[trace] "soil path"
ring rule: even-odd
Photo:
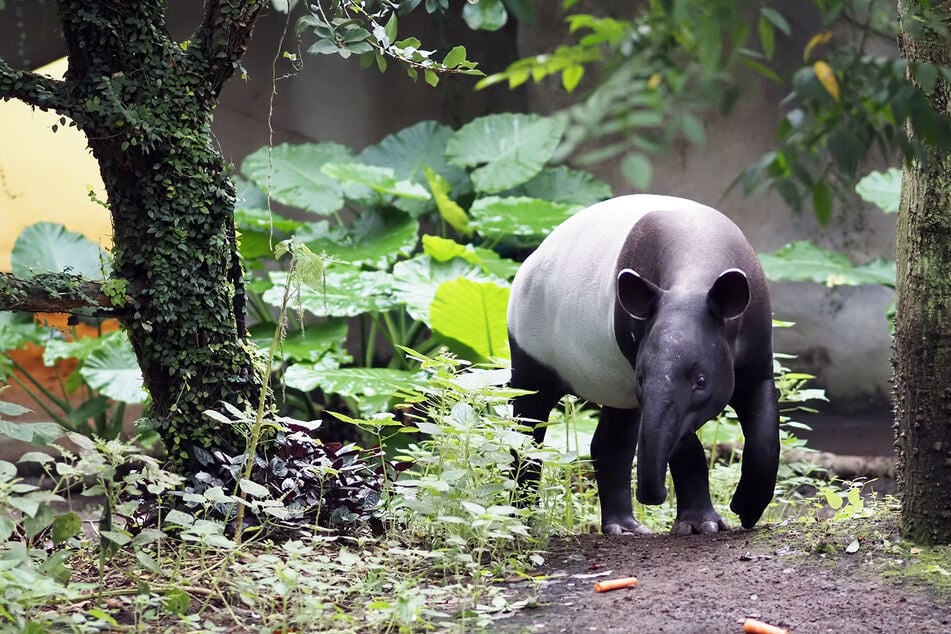
[[[553,543],[543,573],[553,577],[533,589],[524,589],[523,597],[537,593],[538,608],[522,610],[493,626],[493,632],[613,632],[740,633],[748,616],[785,628],[793,634],[840,632],[864,633],[951,632],[951,599],[932,590],[886,580],[878,572],[884,559],[901,568],[901,552],[889,555],[881,531],[855,554],[845,554],[844,544],[835,546],[837,553],[825,555],[814,554],[816,540],[791,528],[777,530],[734,531],[714,536],[673,537],[664,535],[640,537],[588,535]],[[639,586],[599,594],[592,589],[596,580],[636,575]],[[894,534],[894,520],[885,530]]]

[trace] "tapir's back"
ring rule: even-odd
[[[682,261],[678,266],[693,266],[692,257],[697,255],[698,239],[689,235],[703,236],[703,227],[690,228],[690,223],[734,224],[713,209],[687,199],[652,195],[632,195],[611,199],[582,210],[557,227],[525,262],[514,279],[508,314],[509,334],[521,350],[543,365],[555,371],[577,395],[597,403],[622,408],[635,407],[633,384],[634,373],[630,363],[619,350],[614,337],[614,323],[618,258],[622,251],[634,250],[633,257],[643,261],[635,270],[663,287],[667,286],[669,271],[658,272],[659,262],[670,258]],[[672,228],[681,244],[659,243],[641,230],[655,220],[638,225],[650,212],[664,212],[664,217],[678,216],[686,226]],[[715,262],[710,268],[711,280],[725,269]],[[739,233],[743,247],[749,247]]]

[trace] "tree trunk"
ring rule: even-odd
[[[254,19],[266,0],[206,0],[203,23],[188,42],[174,42],[165,29],[165,1],[59,0],[58,7],[70,64],[63,82],[11,69],[0,61],[0,98],[14,97],[64,115],[86,134],[106,187],[114,228],[113,275],[133,291],[133,314],[124,321],[152,398],[152,418],[166,446],[170,467],[186,474],[197,468],[195,447],[240,452],[245,445],[240,433],[209,420],[202,413],[227,401],[244,410],[257,403],[262,381],[244,327],[244,292],[233,223],[234,188],[210,130],[211,117],[224,81],[230,77],[245,49]]]
[[[927,543],[951,543],[951,155],[930,145],[924,161],[905,164],[897,238],[897,312],[893,353],[894,387],[898,461],[898,478],[902,496],[901,528],[904,535],[913,541]],[[910,64],[918,62],[951,66],[951,37],[907,23],[903,24],[902,49]],[[945,117],[950,114],[951,83],[940,74],[930,100],[934,110]],[[910,14],[920,6],[916,1],[901,0],[899,9]],[[919,130],[911,133],[927,144],[927,139]],[[946,9],[942,10],[946,24],[951,28]]]

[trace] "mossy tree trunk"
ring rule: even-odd
[[[951,156],[945,151],[931,149],[926,160],[905,165],[898,225],[897,248],[897,311],[893,357],[899,483],[902,495],[901,529],[906,538],[925,543],[951,543]],[[951,66],[951,37],[908,23],[920,4],[911,0],[902,0],[898,6],[908,17],[903,25],[902,49],[909,62]],[[950,116],[951,84],[940,73],[931,100],[935,112]],[[951,21],[943,9],[946,26],[951,30]],[[920,140],[924,134],[912,130]]]
[[[234,188],[210,130],[211,117],[224,82],[232,75],[246,47],[256,15],[267,0],[206,0],[203,21],[189,41],[173,42],[165,27],[165,1],[61,0],[57,3],[70,64],[65,79],[58,81],[10,68],[0,60],[0,98],[17,98],[35,106],[62,114],[86,134],[105,184],[114,227],[114,277],[126,280],[135,313],[124,321],[153,401],[152,415],[167,448],[170,466],[186,474],[195,470],[195,447],[241,451],[244,439],[205,417],[202,412],[226,401],[243,408],[257,402],[262,380],[244,329],[244,292],[233,224]]]

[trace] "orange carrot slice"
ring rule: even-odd
[[[598,582],[593,585],[596,592],[605,592],[618,589],[637,586],[638,582],[637,577],[626,577],[624,578],[620,578]]]
[[[789,630],[775,626],[753,619],[747,618],[744,623],[744,632],[748,634],[789,634]]]

